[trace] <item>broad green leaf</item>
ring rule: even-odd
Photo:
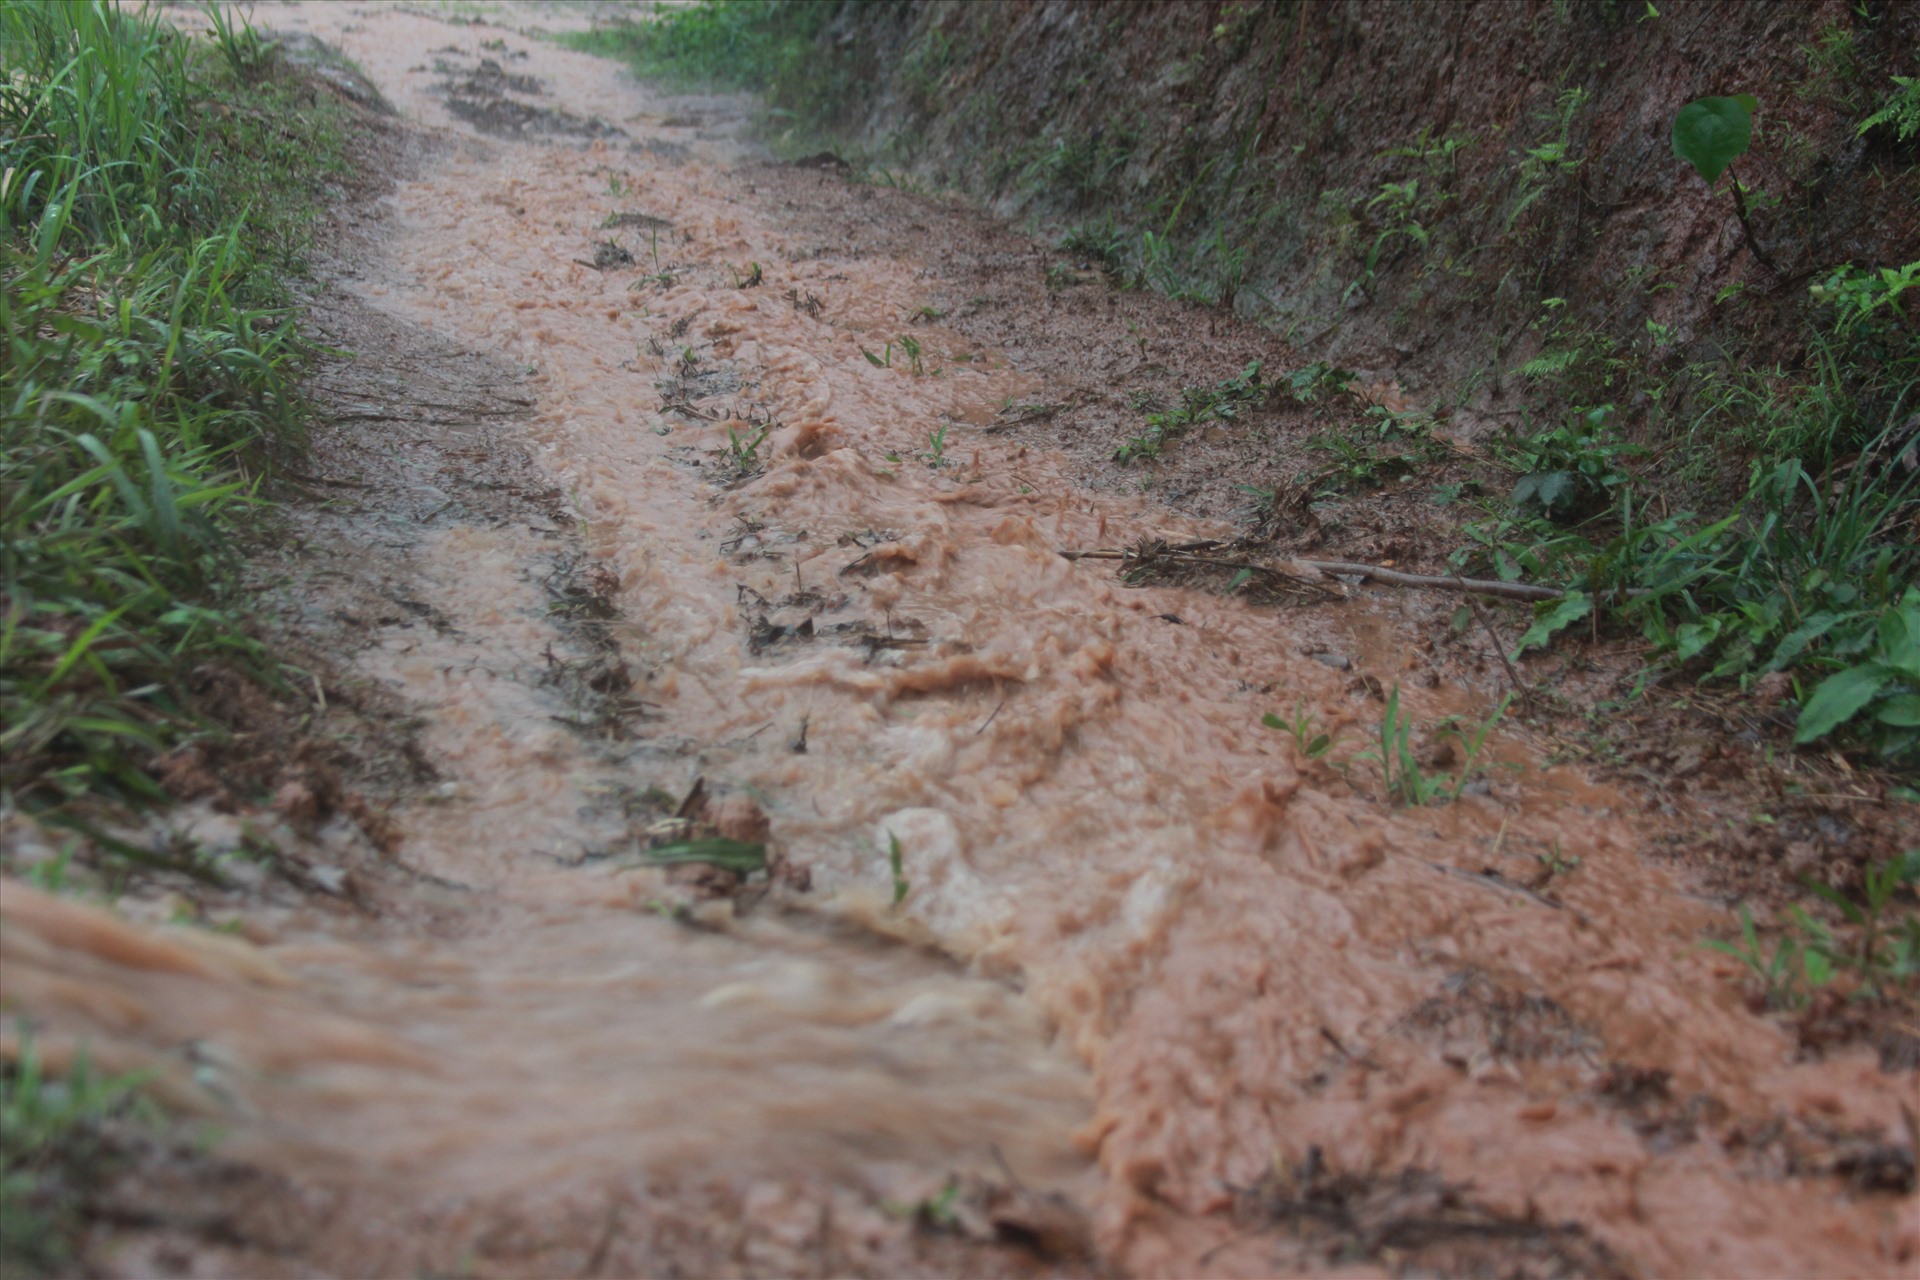
[[[1823,636],[1835,626],[1848,619],[1848,614],[1824,612],[1810,617],[1801,625],[1781,640],[1765,667],[1768,672],[1782,670],[1802,653],[1810,643]]]
[[[701,863],[745,873],[761,870],[766,866],[765,845],[757,842],[745,842],[718,837],[671,843],[643,850],[640,856],[647,862],[658,864]]]
[[[1840,671],[1828,677],[1817,686],[1802,708],[1794,738],[1795,744],[1803,744],[1825,735],[1849,719],[1870,701],[1892,678],[1891,673],[1879,664],[1867,663]]]
[[[1570,506],[1577,496],[1578,482],[1572,472],[1564,470],[1528,473],[1515,485],[1511,499],[1515,507],[1524,507],[1530,503],[1537,504],[1541,510],[1549,514],[1564,506]]]
[[[1583,592],[1572,591],[1545,611],[1536,614],[1535,621],[1521,639],[1510,658],[1517,658],[1533,647],[1546,647],[1554,634],[1591,613],[1593,600]]]
[[[1721,615],[1712,615],[1701,622],[1683,624],[1676,631],[1675,655],[1679,662],[1685,663],[1697,656],[1718,638],[1723,622]]]
[[[1896,727],[1920,727],[1920,694],[1902,694],[1888,699],[1877,709],[1876,718],[1880,723]]]
[[[1704,98],[1685,105],[1675,117],[1672,133],[1672,145],[1675,154],[1692,165],[1710,185],[1734,160],[1746,152],[1751,142],[1751,118],[1758,102],[1750,95]]]
[[[1903,601],[1900,607],[1888,610],[1881,617],[1878,628],[1879,658],[1886,665],[1909,679],[1920,680],[1920,607]]]

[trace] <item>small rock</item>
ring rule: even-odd
[[[1330,668],[1342,671],[1350,669],[1351,663],[1349,659],[1344,656],[1329,652],[1312,652],[1307,655],[1310,659]]]
[[[343,868],[331,865],[312,865],[308,873],[312,881],[326,892],[339,896],[346,896],[348,884],[348,872]]]

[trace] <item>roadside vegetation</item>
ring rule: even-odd
[[[300,273],[325,182],[346,170],[344,110],[331,95],[282,72],[272,46],[244,24],[213,13],[195,33],[100,2],[0,6],[0,430],[0,820],[17,814],[90,834],[110,879],[162,857],[102,829],[116,817],[167,800],[154,763],[174,747],[224,739],[233,686],[278,684],[281,664],[259,638],[236,591],[237,545],[261,507],[261,477],[301,440],[304,409],[297,380],[307,350],[296,331],[287,282]],[[43,1066],[24,1025],[0,1068],[0,1268],[10,1275],[71,1270],[85,1216],[85,1189],[113,1156],[106,1130],[137,1108],[136,1080],[104,1079],[79,1057],[58,1072]],[[28,871],[43,888],[62,887],[69,854]]]
[[[77,821],[92,798],[139,804],[164,798],[148,767],[157,755],[196,736],[220,734],[200,695],[220,679],[275,680],[275,660],[251,634],[232,590],[235,535],[256,508],[262,470],[300,439],[303,408],[296,381],[303,355],[284,280],[299,271],[321,182],[345,167],[341,109],[329,95],[273,75],[274,51],[249,28],[216,18],[207,39],[100,3],[7,5],[0,14],[0,310],[8,350],[0,366],[0,701],[0,803]]]
[[[1755,370],[1720,361],[1665,369],[1610,350],[1597,338],[1570,345],[1570,366],[1605,364],[1604,386],[1571,387],[1491,445],[1496,469],[1482,477],[1449,569],[1561,588],[1565,597],[1539,606],[1518,652],[1542,646],[1574,626],[1640,633],[1656,669],[1745,688],[1779,673],[1796,711],[1792,738],[1800,745],[1832,738],[1904,771],[1920,766],[1920,550],[1913,523],[1920,514],[1920,428],[1920,338],[1901,295],[1920,284],[1920,265],[1873,274],[1845,265],[1826,276],[1806,337],[1804,365]],[[1664,417],[1636,443],[1616,428],[1616,404],[1590,400],[1600,390],[1625,401],[1694,405],[1687,417]],[[1727,459],[1745,462],[1729,476]]]
[[[850,69],[826,66],[818,56],[815,41],[836,7],[816,0],[705,0],[698,4],[632,20],[615,10],[610,20],[559,38],[570,47],[624,61],[640,76],[682,90],[744,90],[762,94],[768,108],[767,134],[793,151],[806,149],[844,121],[842,113],[853,97],[848,91]]]
[[[69,1273],[76,1260],[75,1240],[83,1225],[81,1188],[94,1181],[115,1159],[119,1129],[150,1119],[151,1107],[138,1093],[139,1078],[130,1076],[106,1077],[91,1068],[82,1052],[64,1072],[49,1072],[30,1033],[21,1033],[16,1058],[0,1065],[0,1272],[12,1277]]]

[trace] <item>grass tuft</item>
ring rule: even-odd
[[[31,1276],[68,1273],[75,1259],[75,1239],[80,1228],[72,1186],[93,1179],[98,1166],[112,1155],[101,1127],[116,1118],[142,1110],[137,1077],[103,1077],[92,1069],[83,1051],[76,1055],[70,1069],[55,1078],[44,1069],[35,1041],[23,1027],[15,1060],[0,1065],[0,1275]]]
[[[244,79],[228,51],[100,3],[5,6],[0,17],[0,323],[6,342],[0,385],[0,798],[44,809],[96,793],[135,803],[163,797],[145,766],[185,738],[216,731],[196,712],[195,691],[217,667],[270,680],[274,663],[247,631],[232,593],[232,535],[256,501],[257,476],[276,451],[298,442],[303,409],[295,381],[302,357],[281,277],[299,267],[320,184],[342,168],[342,108],[296,83],[263,78],[269,47],[226,29],[248,52]]]
[[[623,61],[637,76],[683,90],[743,90],[763,93],[767,107],[766,125],[773,138],[803,149],[829,132],[857,96],[849,90],[857,70],[837,51],[820,49],[816,39],[838,6],[819,0],[704,0],[655,13],[637,22],[623,18],[559,37],[568,46]]]

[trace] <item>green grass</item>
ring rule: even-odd
[[[1386,798],[1395,805],[1418,807],[1458,800],[1466,786],[1486,771],[1485,747],[1492,730],[1507,711],[1512,694],[1503,699],[1484,721],[1473,725],[1451,716],[1437,727],[1440,733],[1457,741],[1458,769],[1450,771],[1423,766],[1414,747],[1414,719],[1401,711],[1399,686],[1397,682],[1388,692],[1376,747],[1355,755],[1351,762],[1372,761],[1380,765]]]
[[[63,1076],[51,1079],[43,1070],[33,1039],[23,1030],[18,1061],[0,1067],[0,1273],[10,1277],[59,1274],[72,1268],[79,1223],[74,1186],[92,1180],[111,1153],[100,1129],[105,1122],[142,1111],[137,1077],[102,1077],[91,1069],[83,1052]]]
[[[0,321],[7,346],[0,370],[0,749],[0,797],[42,809],[98,794],[136,802],[163,798],[145,767],[155,754],[215,729],[196,711],[194,687],[215,667],[270,680],[275,663],[248,631],[232,594],[233,534],[256,503],[256,480],[277,451],[299,443],[303,409],[295,380],[302,360],[282,277],[300,268],[321,184],[344,168],[342,110],[323,94],[265,76],[254,50],[246,77],[214,45],[96,3],[0,8]]]
[[[1451,560],[1453,568],[1565,586],[1577,595],[1542,608],[1522,647],[1544,643],[1553,633],[1599,611],[1605,620],[1639,629],[1662,663],[1705,681],[1747,681],[1787,672],[1798,705],[1794,739],[1803,744],[1836,737],[1904,770],[1920,764],[1920,547],[1920,475],[1910,460],[1920,441],[1909,422],[1920,403],[1920,338],[1908,313],[1920,266],[1869,272],[1843,267],[1812,290],[1818,309],[1801,362],[1755,370],[1731,362],[1689,365],[1665,375],[1604,353],[1623,395],[1689,404],[1688,413],[1654,425],[1673,442],[1668,451],[1706,461],[1694,470],[1675,460],[1662,470],[1610,430],[1608,405],[1567,415],[1565,425],[1509,441],[1495,452],[1519,477],[1508,502],[1465,530],[1469,540]],[[1730,459],[1747,462],[1746,481],[1729,491],[1718,475]]]
[[[829,0],[705,0],[633,21],[620,20],[558,37],[566,45],[623,61],[637,76],[682,90],[747,90],[764,95],[767,132],[799,148],[814,143],[839,120],[843,104],[853,100],[847,84],[859,71],[836,52],[819,49],[815,39],[838,7]]]
[[[1806,888],[1833,908],[1841,922],[1837,928],[1799,906],[1792,906],[1776,923],[1778,933],[1770,954],[1764,947],[1748,906],[1740,906],[1741,938],[1737,941],[1714,939],[1704,946],[1739,960],[1760,985],[1768,1005],[1780,1009],[1802,1009],[1817,991],[1844,982],[1856,998],[1878,999],[1920,985],[1920,916],[1908,912],[1895,921],[1894,901],[1903,885],[1920,884],[1920,849],[1912,849],[1897,858],[1864,867],[1861,898],[1856,899],[1823,883],[1804,881]]]

